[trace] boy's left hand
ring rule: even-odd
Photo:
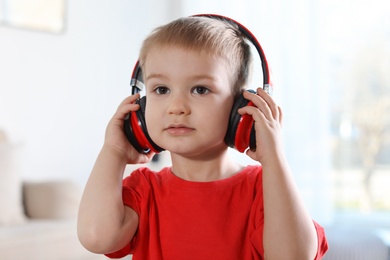
[[[250,101],[252,101],[255,106],[246,106],[237,110],[241,115],[248,114],[253,117],[256,137],[256,150],[254,151],[248,149],[246,153],[251,158],[262,163],[269,157],[277,156],[282,150],[282,136],[281,132],[282,118],[282,110],[274,101],[271,96],[262,89],[258,87],[256,95],[247,91],[243,93],[244,97]]]

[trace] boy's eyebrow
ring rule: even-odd
[[[209,79],[215,81],[216,79],[216,77],[210,75],[204,74],[200,74],[202,75],[195,75],[191,77],[191,78],[195,80],[200,79]]]
[[[153,78],[168,78],[162,74],[157,73],[153,73],[149,75],[148,75],[145,80],[147,80]]]
[[[213,76],[206,74],[201,74],[199,75],[194,75],[190,77],[193,80],[206,79],[213,80],[213,81],[217,80],[217,78]],[[149,75],[148,74],[145,80],[148,80],[152,78],[161,78],[166,79],[169,77],[162,75],[164,74],[157,73],[153,73]]]

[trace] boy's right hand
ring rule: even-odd
[[[155,153],[142,154],[137,151],[130,143],[127,139],[124,132],[124,119],[129,112],[139,110],[140,106],[134,102],[141,96],[139,94],[135,94],[124,99],[119,106],[116,112],[109,122],[109,123],[106,129],[105,137],[104,146],[108,148],[110,147],[116,150],[124,155],[127,159],[127,163],[132,164],[146,163],[150,161],[154,154]]]

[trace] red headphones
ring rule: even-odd
[[[248,147],[252,150],[256,149],[255,131],[253,124],[253,118],[249,115],[241,115],[237,112],[239,108],[246,106],[255,106],[240,94],[234,101],[232,108],[228,125],[228,129],[225,137],[225,141],[228,146],[234,148],[240,152],[244,152]],[[127,138],[134,148],[141,153],[149,153],[150,151],[158,153],[164,150],[153,142],[148,133],[145,120],[146,97],[144,96],[135,102],[141,106],[139,110],[129,113],[126,117],[124,123],[124,130]],[[270,79],[269,67],[265,55],[261,46],[255,37],[246,27],[234,20],[224,16],[212,14],[199,14],[194,17],[206,17],[225,21],[237,25],[239,30],[255,47],[259,54],[261,61],[263,76],[263,88],[269,95],[272,90],[272,85]],[[144,89],[142,71],[138,61],[134,68],[130,84],[133,94],[137,93]],[[253,89],[248,91],[256,93]]]

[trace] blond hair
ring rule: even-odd
[[[238,26],[229,22],[213,18],[199,17],[187,17],[181,18],[157,28],[145,39],[141,48],[139,59],[141,68],[144,69],[144,65],[149,51],[154,48],[169,47],[178,47],[201,53],[205,53],[213,57],[219,57],[225,59],[232,76],[233,82],[233,92],[238,95],[248,82],[251,63],[251,55],[250,48],[241,32],[239,31]]]

